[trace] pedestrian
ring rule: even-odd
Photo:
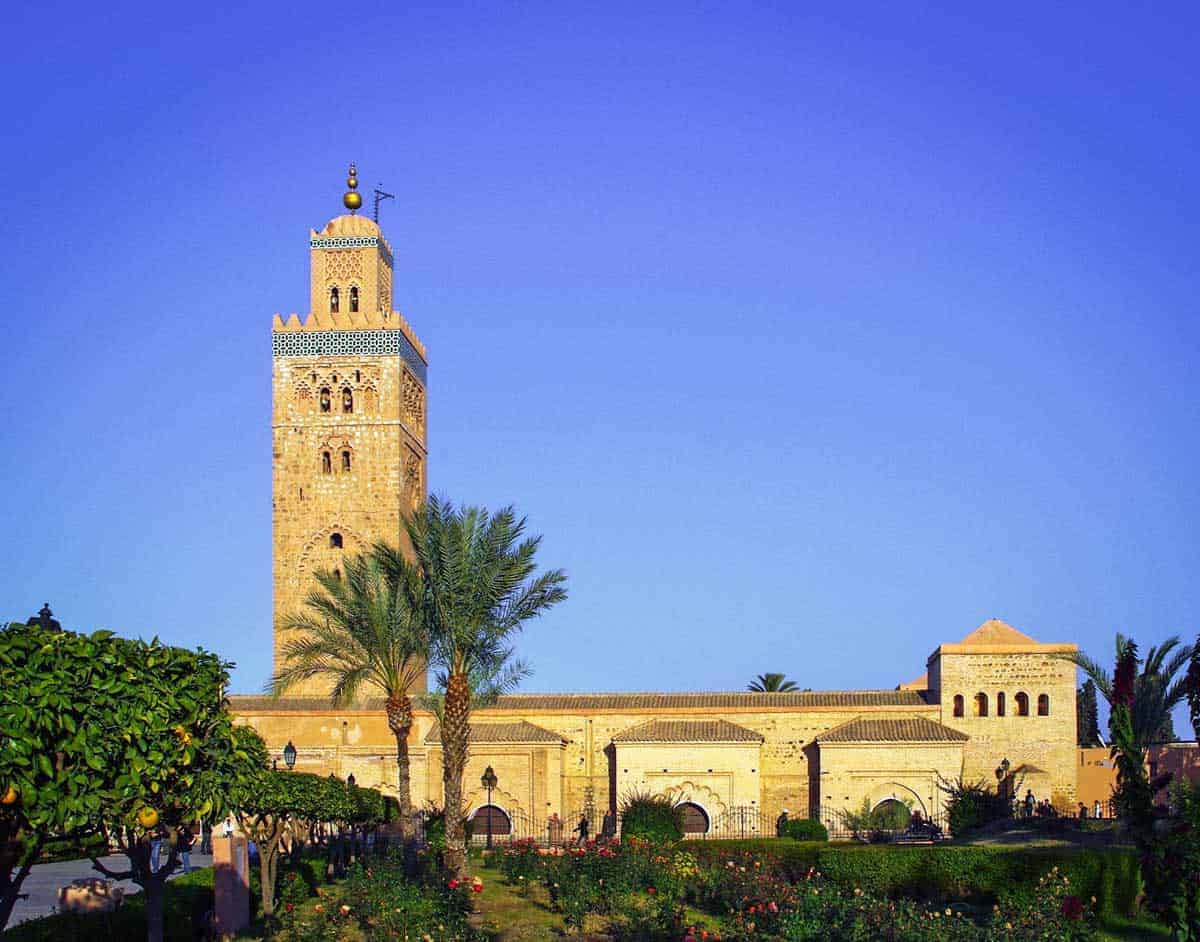
[[[1102,807],[1099,799],[1095,799],[1093,807],[1093,818],[1098,820],[1102,818]]]
[[[550,846],[556,846],[562,843],[563,823],[555,811],[551,815],[547,823],[548,837],[548,842]]]
[[[183,873],[187,874],[191,872],[190,853],[195,843],[195,839],[189,827],[185,825],[180,828],[177,835],[176,847],[182,862]]]
[[[579,834],[578,844],[586,844],[589,834],[589,823],[586,815],[581,815],[579,822],[573,832]]]
[[[233,835],[233,823],[231,817],[227,817],[224,823],[223,830],[223,836],[230,839]]]
[[[1087,806],[1081,801],[1078,806],[1078,818],[1080,822],[1085,822],[1088,817],[1088,813]]]
[[[605,813],[602,820],[602,837],[607,840],[612,840],[616,835],[616,819],[613,811],[610,807]]]
[[[1024,801],[1024,809],[1025,817],[1029,818],[1033,818],[1036,802],[1031,789],[1028,789]]]
[[[778,817],[776,823],[776,837],[786,837],[787,825],[789,821],[789,813],[787,808],[783,808],[781,813]]]
[[[163,832],[161,827],[153,832],[150,843],[150,870],[152,874],[157,873],[159,869],[163,839]]]

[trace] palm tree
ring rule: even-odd
[[[1178,676],[1192,657],[1195,646],[1183,644],[1178,636],[1172,636],[1159,646],[1148,649],[1140,672],[1135,679],[1132,713],[1134,737],[1140,748],[1155,742],[1175,740],[1171,711],[1186,699],[1188,689],[1187,678]],[[1102,665],[1082,652],[1059,655],[1079,667],[1111,706],[1112,700],[1112,677]],[[1120,660],[1132,640],[1118,632],[1115,639],[1116,662]]]
[[[408,738],[414,721],[411,696],[421,679],[430,651],[419,607],[421,588],[419,571],[396,550],[388,550],[386,568],[376,556],[367,553],[344,561],[345,575],[323,570],[314,573],[317,586],[306,598],[305,611],[285,617],[281,627],[296,634],[282,646],[285,666],[269,681],[268,689],[276,698],[294,686],[314,677],[332,681],[331,700],[336,707],[352,702],[363,686],[377,690],[383,696],[388,725],[396,742],[401,837],[407,836],[412,814]]]
[[[798,686],[792,681],[787,679],[783,673],[765,673],[759,675],[747,686],[747,690],[754,692],[767,692],[767,693],[796,691]]]
[[[492,514],[480,507],[455,508],[452,503],[433,497],[403,522],[423,580],[423,614],[433,662],[438,665],[444,696],[441,706],[444,802],[447,848],[446,865],[458,873],[466,863],[462,783],[468,752],[469,723],[473,702],[513,685],[526,670],[513,656],[511,640],[526,622],[566,598],[564,572],[555,568],[535,576],[539,537],[524,537],[525,519],[517,519],[511,506]],[[399,554],[392,548],[377,545],[376,551],[386,568],[399,567]]]

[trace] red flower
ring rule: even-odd
[[[1077,896],[1067,896],[1063,901],[1061,909],[1063,916],[1069,919],[1076,920],[1081,919],[1083,915],[1084,909],[1082,902]]]
[[[1138,659],[1136,642],[1128,641],[1117,663],[1113,681],[1112,696],[1112,703],[1132,707],[1134,700],[1134,688]]]
[[[456,890],[460,885],[459,879],[453,878],[449,881],[448,885],[451,890]]]
[[[285,906],[285,912],[291,913],[294,909],[294,904],[289,902]]]
[[[647,893],[651,895],[655,895],[656,893],[656,888],[652,886],[647,889]]]
[[[483,890],[483,884],[473,884],[472,888],[473,892],[477,893],[481,893]]]

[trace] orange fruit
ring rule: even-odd
[[[15,786],[10,785],[0,799],[0,805],[9,806],[15,805],[19,798],[19,793]]]
[[[136,815],[136,819],[139,825],[144,829],[148,830],[153,828],[159,823],[159,813],[154,809],[147,806],[140,809]]]

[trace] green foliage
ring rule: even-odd
[[[783,673],[769,673],[757,675],[754,681],[747,685],[747,690],[754,692],[790,692],[798,689],[796,683],[787,679]]]
[[[1077,742],[1080,747],[1096,747],[1102,745],[1098,725],[1098,713],[1097,692],[1095,682],[1090,678],[1077,690]]]
[[[30,854],[52,837],[76,839],[104,830],[130,853],[132,877],[156,900],[162,881],[149,873],[145,829],[137,822],[140,809],[152,809],[160,824],[173,828],[201,817],[221,817],[240,777],[266,754],[251,754],[255,742],[237,736],[223,701],[228,665],[213,654],[117,637],[103,630],[89,635],[47,630],[37,626],[12,625],[0,634],[0,742],[0,794],[13,787],[20,799],[0,812],[0,841],[17,841],[22,850],[16,862],[7,854],[0,863],[0,924],[6,919]]]
[[[967,783],[960,777],[954,781],[940,782],[939,786],[948,796],[945,804],[949,829],[954,836],[961,837],[988,824],[1012,817],[1012,799],[1000,794],[983,782]]]
[[[657,844],[670,843],[681,840],[683,836],[681,808],[677,803],[664,796],[635,791],[628,794],[623,798],[621,809],[622,835],[648,841]]]
[[[782,832],[777,836],[799,841],[828,841],[828,830],[820,821],[809,819],[789,819],[779,828]]]
[[[740,841],[703,841],[688,845],[703,862],[722,861],[740,853],[753,852],[768,865],[793,880],[802,880],[811,869],[822,873],[832,885],[849,888],[860,887],[889,898],[905,897],[937,901],[968,900],[990,904],[1019,889],[1033,890],[1042,876],[1057,868],[1083,898],[1096,897],[1102,914],[1132,915],[1140,890],[1137,855],[1127,850],[1079,850],[1068,848],[1018,848],[955,845],[921,846],[803,843],[774,839]]]

